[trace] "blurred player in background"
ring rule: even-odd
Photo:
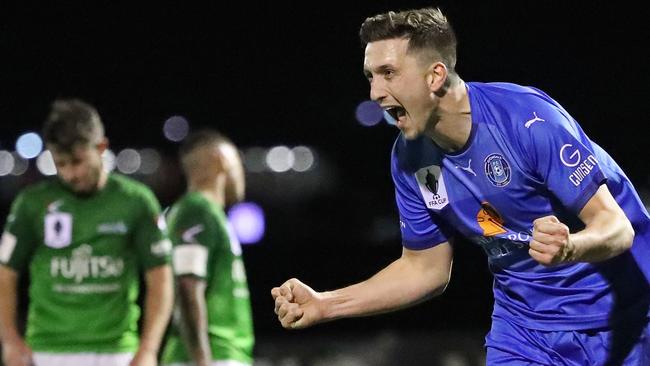
[[[176,280],[176,304],[172,329],[162,356],[162,362],[166,365],[232,366],[251,365],[254,339],[251,308],[245,271],[239,242],[228,224],[224,208],[244,199],[244,172],[238,151],[232,142],[215,131],[203,130],[190,135],[184,142],[180,150],[180,158],[187,180],[188,192],[173,205],[168,216],[169,233],[174,245],[173,254],[173,267]]]
[[[152,366],[157,364],[157,355],[173,306],[173,276],[169,265],[171,244],[157,223],[160,213],[159,204],[150,189],[138,182],[116,174],[109,174],[103,169],[102,154],[108,147],[103,125],[95,107],[76,99],[54,101],[43,129],[43,137],[57,169],[58,179],[48,180],[24,189],[15,199],[6,223],[0,246],[0,332],[5,366],[127,366]],[[16,327],[17,289],[18,278],[25,270],[29,271],[30,280],[28,313],[25,341]],[[140,276],[143,271],[146,288],[141,334],[138,335],[139,308],[137,304]]]
[[[456,72],[456,37],[445,16],[436,8],[382,14],[366,19],[359,32],[365,48],[364,71],[370,84],[371,98],[379,103],[401,131],[393,148],[391,163],[404,249],[401,257],[368,280],[336,291],[316,292],[295,278],[272,290],[276,312],[284,328],[301,328],[333,319],[374,314],[395,310],[443,293],[451,276],[453,236],[462,236],[484,249],[494,280],[494,305],[492,327],[486,338],[487,365],[650,365],[650,335],[648,327],[650,262],[650,219],[631,182],[607,153],[588,138],[575,120],[555,101],[541,90],[507,83],[465,83]]]

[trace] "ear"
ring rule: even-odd
[[[447,68],[445,64],[441,62],[432,63],[427,71],[427,83],[430,91],[440,97],[445,94],[448,77],[448,72]]]
[[[100,154],[103,154],[106,149],[108,148],[109,144],[109,140],[105,137],[102,138],[102,139],[96,146]]]

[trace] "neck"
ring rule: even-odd
[[[97,184],[97,191],[98,191],[104,188],[106,185],[108,177],[108,173],[102,167],[100,171],[100,173]]]
[[[434,111],[434,116],[437,120],[426,134],[429,137],[439,146],[444,150],[448,152],[454,152],[463,148],[466,144],[469,138],[471,130],[471,110],[467,91],[464,81],[460,80],[449,88],[443,97],[439,98],[439,102]]]
[[[225,206],[225,197],[223,184],[218,179],[211,183],[207,182],[190,182],[188,189],[189,192],[197,192],[201,194],[210,201],[217,204],[221,206]]]

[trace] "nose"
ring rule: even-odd
[[[68,165],[65,166],[57,167],[57,170],[59,175],[64,181],[69,182],[73,181],[76,177],[76,169]]]
[[[377,78],[376,78],[371,81],[370,86],[370,98],[374,101],[379,102],[377,103],[382,104],[383,100],[386,98],[387,94],[384,87],[383,83]]]

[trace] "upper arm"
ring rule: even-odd
[[[203,298],[207,284],[205,279],[194,276],[186,275],[176,277],[176,286],[178,290],[179,296],[183,298]]]
[[[146,270],[145,275],[145,279],[148,290],[155,287],[160,288],[170,285],[173,281],[172,271],[170,265],[158,265],[160,266],[152,267]]]
[[[211,259],[214,255],[216,247],[226,240],[226,233],[224,228],[218,224],[210,211],[205,206],[186,204],[176,208],[170,216],[170,235],[173,245],[172,260],[175,276],[192,276],[202,280],[209,277]]]
[[[0,263],[5,265],[16,271],[20,271],[26,267],[37,243],[37,230],[35,218],[39,216],[33,212],[33,204],[28,203],[25,194],[20,194],[12,204],[10,212],[7,218],[0,242]]]
[[[135,226],[134,239],[140,262],[145,270],[171,262],[170,261],[171,243],[167,238],[164,231],[164,221],[161,215],[160,205],[151,191],[145,191],[139,198],[141,201],[141,211],[138,217],[136,218],[137,222]]]
[[[402,240],[402,245],[406,248],[413,250],[421,250],[433,247],[449,240],[450,231],[446,228],[442,222],[432,215],[421,197],[412,186],[413,182],[409,180],[405,173],[397,168],[397,162],[393,158],[392,173],[395,189],[395,197],[399,215],[400,222],[399,222]]]
[[[602,184],[596,192],[587,202],[582,209],[579,214],[580,219],[584,222],[587,227],[594,225],[598,225],[607,223],[611,223],[621,221],[629,221],[622,209],[615,200],[608,189],[607,185]]]

